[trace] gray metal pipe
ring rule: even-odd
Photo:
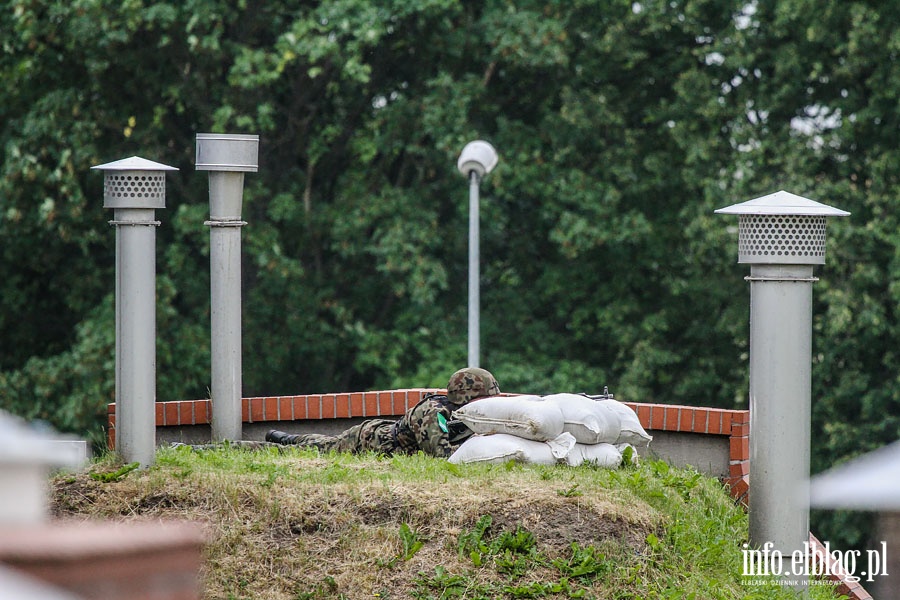
[[[469,275],[468,284],[468,367],[479,367],[480,355],[480,274],[479,187],[480,179],[478,173],[473,169],[469,173]]]
[[[155,246],[156,230],[155,209],[165,208],[166,171],[177,171],[173,167],[135,156],[91,168],[104,171],[104,207],[114,209],[114,218],[109,224],[116,226],[116,359],[115,376],[116,398],[116,451],[127,462],[138,462],[143,468],[152,465],[155,459],[156,343],[156,279]]]
[[[826,216],[848,216],[846,212],[782,190],[742,203],[716,210],[720,214],[739,215],[739,263],[751,264],[750,349],[750,542],[748,552],[760,557],[766,565],[765,574],[784,575],[784,584],[804,589],[809,581],[802,561],[808,551],[812,328],[812,290],[814,265],[824,264]]]
[[[812,325],[812,285],[815,280],[812,265],[751,265],[750,286],[750,441],[750,542],[754,547],[769,543],[789,562],[794,551],[803,552],[809,539],[809,492],[808,485],[810,454]],[[806,579],[794,573],[791,580]],[[786,563],[779,571],[788,571]]]
[[[155,239],[157,222],[154,209],[136,208],[116,208],[112,223],[116,229],[116,449],[126,462],[139,462],[143,468],[153,464],[155,455],[156,347],[156,286]]]
[[[246,223],[241,219],[244,179],[244,172],[257,172],[259,137],[254,135],[201,133],[196,136],[196,169],[209,171],[209,195],[210,219],[205,224],[210,227],[211,309],[211,375],[212,435],[213,441],[242,440],[242,400],[241,229]]]
[[[210,227],[211,300],[211,365],[212,433],[213,440],[240,440],[242,436],[242,398],[241,233],[240,229],[245,223],[240,218],[244,175],[242,172],[209,171],[211,219],[205,223]]]

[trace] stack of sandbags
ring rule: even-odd
[[[624,449],[629,446],[646,448],[652,439],[641,426],[636,414],[624,404],[613,399],[597,400],[578,394],[556,394],[548,396],[521,396],[484,398],[470,403],[454,412],[454,416],[477,434],[465,442],[448,460],[454,463],[515,461],[542,464],[564,463],[574,466],[587,462],[604,467],[615,467],[621,464]]]

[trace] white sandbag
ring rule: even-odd
[[[467,440],[449,457],[448,461],[455,464],[468,463],[504,463],[511,460],[518,462],[549,465],[553,465],[566,456],[575,444],[573,436],[567,434],[563,434],[550,442],[539,442],[508,434],[499,433],[490,435],[474,435]]]
[[[609,443],[616,443],[620,434],[620,418],[618,412],[607,405],[582,395],[569,393],[561,393],[545,396],[544,401],[556,403],[562,411],[564,424],[563,430],[572,434],[578,443],[586,444]]]
[[[618,449],[613,445],[608,443],[584,444],[579,443],[574,446],[570,452],[566,455],[565,462],[571,466],[578,466],[584,463],[588,463],[603,468],[616,468],[622,463],[622,455]]]
[[[504,433],[535,441],[547,441],[555,438],[563,432],[563,416],[558,404],[545,402],[538,396],[516,396],[506,397],[496,396],[475,400],[455,411],[453,415],[465,424],[469,429],[479,434],[491,434]]]
[[[620,434],[615,443],[620,444],[625,443],[629,443],[638,448],[646,448],[652,440],[652,436],[647,433],[642,426],[634,410],[633,410],[623,403],[613,399],[608,400],[600,400],[599,403],[610,407],[619,415],[620,421]]]

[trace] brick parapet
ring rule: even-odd
[[[429,393],[445,392],[438,388],[411,388],[394,390],[278,396],[252,397],[242,399],[242,420],[246,423],[328,419],[388,417],[399,417]],[[729,436],[730,448],[730,475],[726,480],[734,497],[746,505],[749,483],[749,411],[676,405],[625,402],[637,415],[643,427],[649,431],[660,431]],[[177,427],[195,425],[208,425],[211,421],[211,401],[207,399],[161,402],[156,403],[156,427]],[[115,448],[115,403],[108,404],[108,443],[110,448]]]
[[[824,545],[810,532],[809,541],[812,558],[813,566],[820,565],[815,571],[828,573],[827,578],[836,584],[835,591],[840,595],[845,596],[851,600],[874,600],[858,581],[854,581],[854,576],[846,572],[841,562],[833,556],[829,556]],[[827,564],[827,569],[823,568],[823,564]]]
[[[730,444],[729,477],[726,482],[730,488],[732,496],[747,508],[749,504],[749,487],[750,457],[749,443],[750,435],[750,416],[749,411],[738,411],[732,421]]]

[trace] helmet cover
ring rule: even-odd
[[[493,375],[485,369],[473,367],[457,370],[451,377],[447,386],[447,398],[450,403],[461,406],[476,398],[498,395],[500,391],[499,385]]]

